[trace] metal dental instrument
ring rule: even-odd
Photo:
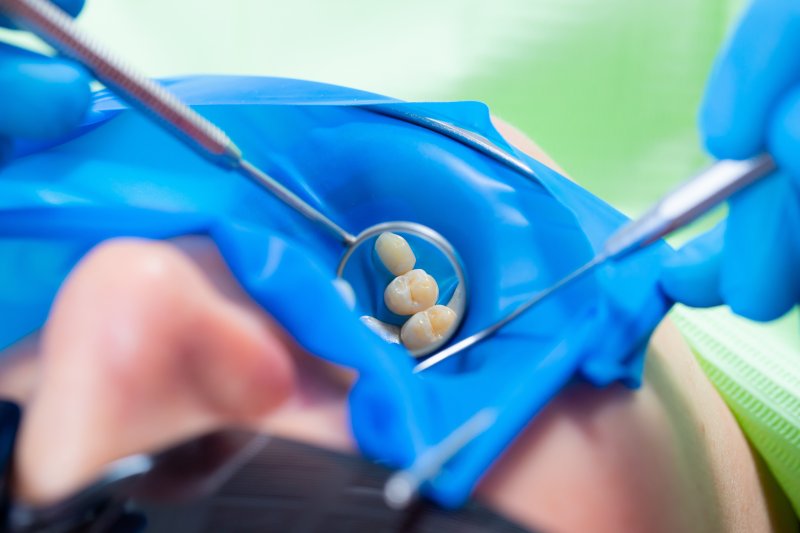
[[[719,161],[677,187],[666,195],[640,217],[627,223],[608,238],[600,252],[592,259],[551,286],[539,292],[506,316],[489,326],[433,355],[415,366],[414,372],[419,373],[472,346],[488,337],[558,290],[608,261],[621,259],[660,240],[676,230],[690,223],[737,192],[777,169],[771,155],[763,154],[754,158],[742,161],[726,160]]]
[[[496,409],[487,407],[480,410],[452,432],[439,443],[420,455],[409,468],[394,473],[387,481],[384,487],[384,500],[392,509],[402,509],[408,506],[416,497],[422,485],[436,477],[444,466],[448,462],[473,440],[491,427],[497,419],[498,413]]]
[[[457,322],[447,337],[424,349],[412,351],[413,356],[427,355],[445,344],[456,331],[465,314],[467,287],[463,264],[455,249],[446,238],[431,228],[417,223],[400,221],[387,222],[371,226],[356,235],[349,233],[287,188],[243,158],[242,152],[222,130],[185,104],[163,87],[133,69],[95,43],[78,28],[71,17],[47,0],[0,0],[0,10],[18,25],[34,33],[57,50],[81,63],[109,88],[131,105],[152,118],[161,126],[199,154],[218,166],[243,175],[260,185],[285,204],[313,222],[322,226],[337,237],[346,248],[337,268],[337,276],[342,277],[345,267],[355,250],[383,232],[393,232],[410,234],[431,244],[446,258],[452,268],[464,295],[459,301],[456,308]]]

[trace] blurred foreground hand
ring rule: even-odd
[[[780,170],[731,198],[727,220],[682,248],[664,272],[662,283],[667,293],[676,300],[689,305],[702,307],[728,304],[734,312],[752,319],[769,320],[780,317],[800,301],[800,3],[795,0],[755,0],[749,7],[717,59],[708,84],[700,114],[701,135],[710,154],[719,159],[746,159],[766,151],[774,156]]]
[[[82,119],[90,100],[89,75],[78,65],[62,58],[51,58],[0,42],[0,163],[9,156],[13,138],[38,139],[56,136],[69,130]],[[57,0],[54,2],[75,17],[82,8],[85,0]],[[7,27],[13,26],[0,12],[0,25]]]

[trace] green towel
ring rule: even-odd
[[[725,308],[702,310],[679,307],[674,310],[671,316],[687,340],[703,369],[733,412],[748,438],[761,455],[790,500],[796,513],[800,516],[800,342],[795,314],[772,326],[755,324],[733,315]]]

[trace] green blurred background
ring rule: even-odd
[[[539,143],[575,180],[626,213],[635,214],[669,188],[703,166],[706,161],[698,141],[695,117],[711,62],[744,0],[468,0],[406,0],[398,3],[373,0],[217,0],[89,0],[79,24],[148,74],[160,76],[194,73],[226,73],[288,76],[352,86],[411,100],[482,100],[497,114],[517,126]],[[796,317],[763,328],[800,344]]]
[[[495,113],[527,132],[580,183],[630,214],[703,164],[695,127],[695,116],[708,70],[739,2],[731,0],[673,0],[669,2],[630,0],[409,0],[389,3],[371,0],[299,0],[288,2],[261,0],[89,0],[80,23],[152,76],[191,73],[248,73],[295,77],[353,86],[407,99],[441,100],[468,99],[485,101]]]

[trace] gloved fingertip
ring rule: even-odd
[[[692,266],[673,266],[664,267],[660,281],[662,289],[667,296],[674,301],[693,307],[712,307],[722,304],[722,299],[718,292],[715,280],[717,276],[702,267]]]
[[[714,135],[712,134],[705,134],[703,139],[704,147],[707,153],[717,160],[744,160],[755,156],[762,152],[761,141],[753,138],[747,133],[743,135],[737,135],[735,130],[731,130],[725,134]]]
[[[751,320],[762,322],[767,322],[778,319],[792,309],[794,301],[790,299],[773,299],[762,297],[757,297],[745,290],[737,290],[734,288],[723,288],[723,295],[732,312],[738,315]]]
[[[752,320],[765,321],[776,319],[784,314],[797,302],[798,286],[794,255],[795,226],[791,221],[792,206],[786,203],[791,195],[791,184],[784,172],[777,172],[730,197],[724,253],[721,269],[720,293],[733,312]]]
[[[706,151],[716,159],[745,159],[760,153],[762,141],[759,128],[745,111],[740,109],[734,113],[732,109],[740,108],[736,102],[738,91],[733,85],[737,76],[729,71],[728,66],[720,66],[712,78],[700,109],[699,120],[699,130]]]
[[[52,131],[49,135],[60,134],[76,126],[83,118],[91,102],[91,92],[90,85],[91,79],[87,71],[81,66],[70,61],[57,61],[50,68],[50,79],[64,89],[58,93],[56,104],[60,111],[61,120],[53,123],[56,130]]]
[[[727,112],[727,106],[721,103],[717,94],[729,92],[728,88],[719,81],[720,75],[717,71],[722,67],[716,64],[699,110],[698,123],[700,134],[704,147],[709,154],[718,159],[724,159],[728,158],[731,130],[732,115]]]
[[[705,89],[698,117],[698,124],[701,138],[707,152],[717,159],[744,159],[756,154],[762,141],[762,128],[757,125],[759,114],[756,106],[750,105],[744,85],[745,72],[731,56],[739,46],[737,39],[731,39],[715,61]]]
[[[720,225],[689,243],[679,250],[664,262],[661,274],[660,283],[663,290],[673,300],[694,307],[710,307],[722,304],[722,298],[719,292],[719,283],[724,225]]]
[[[792,0],[759,0],[750,2],[714,64],[706,89],[699,118],[701,136],[708,151],[718,159],[743,159],[753,157],[767,148],[770,117],[779,98],[796,83],[800,60],[797,50],[800,45],[800,20],[797,2]]]
[[[52,121],[52,129],[45,134],[49,136],[60,135],[76,127],[84,117],[91,102],[90,78],[87,72],[81,67],[77,65],[62,63],[55,66],[52,74],[64,88],[53,101],[54,116],[57,112],[58,118]]]
[[[74,17],[80,13],[84,6],[86,0],[55,0],[57,5],[71,16]]]
[[[66,60],[43,58],[20,58],[20,61],[5,61],[0,68],[0,116],[4,117],[0,125],[0,135],[32,139],[48,138],[64,134],[78,124],[83,117],[91,101],[90,78],[87,72],[81,66]]]
[[[72,17],[76,17],[82,10],[85,4],[85,0],[54,0],[55,4]],[[18,29],[18,25],[13,22],[10,18],[0,13],[0,26],[2,26],[14,29]]]

